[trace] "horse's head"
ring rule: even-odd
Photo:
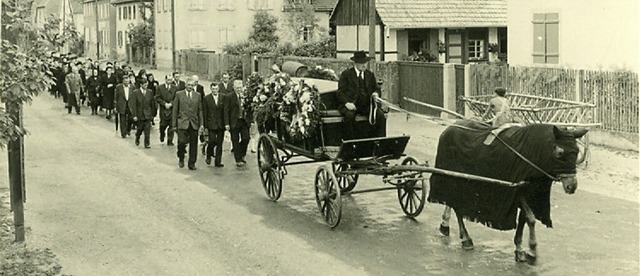
[[[577,188],[578,184],[576,177],[576,163],[579,151],[576,140],[588,133],[586,129],[567,130],[566,128],[561,128],[554,126],[553,131],[555,140],[551,142],[551,146],[548,150],[548,153],[551,157],[549,170],[550,174],[558,178],[562,182],[565,192],[569,194],[573,194]]]

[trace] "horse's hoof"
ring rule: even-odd
[[[472,250],[474,249],[474,245],[472,240],[470,239],[468,240],[462,241],[462,248],[465,250]]]
[[[444,236],[449,236],[450,234],[450,227],[446,226],[444,226],[441,224],[439,228],[440,233]]]
[[[536,265],[537,261],[537,256],[533,255],[529,254],[531,253],[526,253],[526,262],[530,265]]]
[[[518,262],[523,262],[527,261],[527,255],[525,251],[520,251],[516,250],[515,253],[515,261]]]

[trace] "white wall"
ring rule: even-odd
[[[353,55],[352,52],[359,51],[369,51],[369,26],[360,25],[362,26],[337,26],[336,31],[336,46],[338,53],[336,57],[342,59],[349,58]],[[385,42],[385,61],[393,61],[398,59],[398,54],[394,52],[398,51],[398,39],[406,38],[406,31],[393,29],[385,30],[384,36]],[[380,42],[380,26],[376,26],[375,32],[376,48],[377,55],[376,60],[380,60],[379,56],[381,51]],[[339,53],[342,51],[348,51],[348,53]]]
[[[612,1],[590,0],[508,0],[508,60],[510,64],[521,65],[532,65],[533,33],[533,13],[557,12],[559,16],[559,46],[560,62],[558,66],[572,68],[595,69],[620,69],[624,68],[640,72],[640,43],[638,33],[640,22],[639,9],[640,5],[638,0],[618,0]]]

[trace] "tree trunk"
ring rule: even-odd
[[[25,190],[24,175],[24,165],[23,154],[24,150],[23,137],[21,134],[17,139],[8,142],[8,168],[10,191],[10,195],[11,209],[14,215],[15,241],[18,242],[25,242],[24,211]],[[18,104],[12,104],[8,102],[6,105],[6,109],[14,120],[16,125],[22,128],[22,106]]]

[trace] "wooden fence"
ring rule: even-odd
[[[639,99],[638,78],[637,73],[625,72],[592,71],[571,69],[507,66],[485,65],[471,65],[470,70],[470,95],[490,95],[495,88],[501,86],[507,88],[508,92],[541,96],[597,104],[590,121],[602,123],[601,129],[620,132],[633,133],[638,133],[639,115],[638,103]]]
[[[227,71],[237,63],[241,61],[241,57],[232,55],[188,50],[181,50],[178,55],[178,67],[181,71],[194,73],[210,80],[216,78],[220,74]]]
[[[432,109],[402,100],[404,96],[422,102],[442,107],[444,99],[443,90],[443,64],[437,63],[409,62],[396,62],[398,66],[399,85],[398,86],[400,102],[400,106],[409,111],[440,117],[440,112]]]

